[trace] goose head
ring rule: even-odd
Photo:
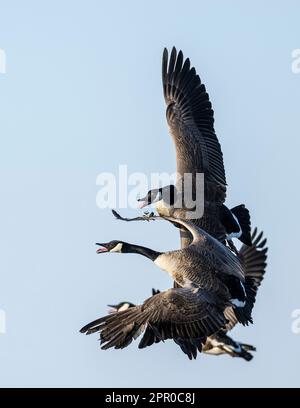
[[[107,243],[96,243],[99,247],[96,252],[99,253],[133,253],[142,255],[154,261],[161,253],[152,249],[138,245],[132,244],[126,242],[115,240],[114,240]]]
[[[121,253],[126,252],[126,246],[129,246],[125,242],[116,240],[114,240],[107,243],[96,243],[97,247],[98,245],[99,247],[96,252],[99,253],[112,252]]]
[[[125,302],[121,302],[115,305],[108,305],[109,309],[109,313],[113,313],[128,310],[130,308],[135,306],[134,304],[130,302],[124,301]]]
[[[176,187],[173,185],[169,185],[161,188],[149,190],[146,196],[137,200],[138,201],[140,202],[139,208],[143,208],[149,205],[160,201],[163,200],[164,203],[170,206],[174,205],[176,193]]]

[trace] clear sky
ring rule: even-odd
[[[293,309],[300,309],[299,232],[299,116],[300,74],[292,73],[292,50],[300,48],[299,1],[165,1],[78,1],[70,0],[32,1],[0,0],[0,47],[6,53],[6,73],[0,73],[1,146],[0,151],[1,220],[0,237],[0,308],[6,315],[6,334],[0,334],[0,386],[143,387],[165,386],[202,387],[299,386],[300,336],[291,331]],[[127,164],[130,172],[173,172],[175,168],[174,149],[167,129],[161,85],[161,58],[163,47],[174,45],[190,57],[207,88],[214,106],[217,132],[223,150],[227,174],[229,207],[244,202],[251,211],[253,224],[264,230],[269,240],[269,265],[254,312],[255,325],[247,328],[239,327],[232,332],[234,338],[257,345],[255,357],[249,364],[240,359],[202,355],[192,363],[171,341],[138,351],[136,342],[124,350],[100,351],[96,335],[87,337],[78,332],[82,325],[106,313],[106,305],[121,300],[140,302],[149,296],[152,287],[163,289],[171,287],[171,279],[146,259],[133,255],[96,255],[94,242],[121,239],[143,244],[159,250],[177,248],[180,242],[173,227],[163,223],[145,224],[124,224],[113,219],[109,210],[100,210],[96,205],[96,176],[103,171],[117,174],[119,164]]]

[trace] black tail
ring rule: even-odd
[[[236,355],[236,357],[240,357],[247,361],[251,361],[253,359],[253,355],[247,351],[243,349],[242,350],[242,351]]]
[[[187,355],[190,360],[198,358],[197,357],[197,351],[201,352],[202,350],[202,343],[205,343],[206,339],[207,338],[183,339],[178,338],[173,340],[175,343],[180,346],[181,350]]]
[[[246,299],[245,306],[241,307],[238,307],[234,306],[233,309],[236,317],[239,322],[244,325],[248,325],[249,323],[253,323],[252,315],[252,311],[255,301],[256,294],[256,290],[253,288],[254,283],[251,278],[247,277],[245,277],[244,287],[245,289],[246,295]]]
[[[239,238],[241,242],[248,246],[252,246],[251,231],[251,226],[250,215],[249,210],[244,206],[246,205],[242,204],[231,209],[231,211],[238,220],[239,223],[241,227],[242,233],[241,237]]]

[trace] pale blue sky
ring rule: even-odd
[[[0,0],[0,47],[6,51],[8,73],[0,75],[1,146],[0,151],[1,218],[0,241],[0,308],[6,311],[7,333],[0,336],[0,386],[80,386],[84,387],[169,386],[199,387],[299,386],[300,335],[291,332],[291,311],[300,307],[300,276],[298,256],[299,204],[299,109],[300,76],[291,72],[291,50],[300,47],[300,3],[296,1],[178,1],[95,1],[32,1]],[[82,325],[106,312],[106,304],[123,300],[141,301],[149,296],[151,287],[163,289],[171,286],[171,280],[147,260],[134,255],[96,256],[94,242],[119,239],[142,243],[161,250],[178,246],[177,232],[171,227],[162,223],[129,225],[115,221],[108,210],[99,210],[95,203],[97,174],[104,171],[116,173],[120,164],[127,164],[130,172],[175,171],[175,155],[166,125],[160,75],[162,49],[174,45],[190,57],[207,88],[214,106],[217,132],[223,149],[228,183],[228,206],[245,202],[251,211],[253,223],[264,229],[269,241],[269,265],[254,312],[255,324],[248,328],[239,327],[234,330],[233,337],[256,345],[258,350],[250,363],[224,356],[219,358],[203,355],[191,363],[171,341],[140,351],[135,343],[124,350],[100,351],[96,335],[87,337],[77,333]]]

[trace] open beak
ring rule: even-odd
[[[137,200],[139,203],[138,208],[142,209],[143,208],[149,205],[149,204],[146,199],[146,197],[142,198],[141,198]]]
[[[96,252],[99,254],[99,253],[108,252],[108,250],[105,245],[107,244],[97,243],[95,244],[101,247],[99,248],[98,248]]]

